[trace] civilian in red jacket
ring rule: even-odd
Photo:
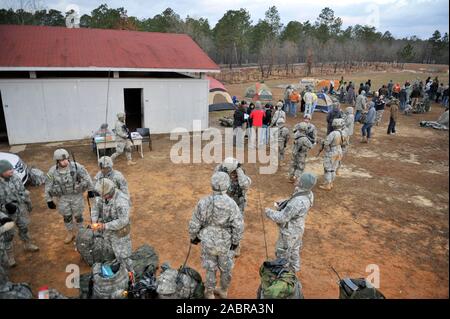
[[[266,115],[266,111],[262,110],[262,106],[260,101],[255,102],[255,110],[250,114],[250,118],[252,121],[252,125],[254,129],[258,131],[258,141],[260,145],[263,144],[263,137],[264,133],[262,128],[263,126],[263,120]],[[252,134],[252,137],[251,146],[255,145],[256,134]],[[256,133],[255,130],[254,133]]]

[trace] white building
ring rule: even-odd
[[[98,29],[71,29],[56,27],[2,25],[0,31],[0,134],[7,135],[9,145],[82,139],[88,137],[105,121],[113,128],[118,111],[126,113],[128,126],[132,129],[139,127],[150,128],[151,133],[167,133],[178,126],[192,130],[193,120],[202,120],[202,130],[208,126],[208,79],[203,75],[207,72],[219,72],[219,68],[187,35]]]

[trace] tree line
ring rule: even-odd
[[[286,25],[282,25],[280,14],[275,6],[268,8],[263,19],[253,22],[247,9],[228,10],[213,28],[207,18],[195,18],[188,16],[184,19],[170,8],[151,18],[140,19],[128,15],[125,8],[110,8],[105,3],[79,18],[79,26],[83,28],[97,28],[160,32],[183,33],[188,34],[216,63],[229,66],[260,65],[264,77],[264,68],[269,74],[273,65],[285,65],[286,69],[297,63],[306,63],[309,69],[314,63],[331,62],[335,63],[380,62],[449,64],[449,40],[448,33],[442,34],[437,30],[426,41],[415,36],[400,39],[393,37],[390,31],[381,32],[372,26],[359,24],[342,29],[342,18],[336,16],[333,10],[327,7],[323,9],[315,21],[289,21]],[[12,24],[58,26],[66,26],[66,19],[73,17],[73,11],[63,13],[53,9],[45,9],[29,11],[22,9],[0,9],[0,24]]]

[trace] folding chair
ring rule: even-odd
[[[151,152],[152,150],[152,142],[150,133],[150,129],[148,128],[136,128],[136,132],[138,132],[143,138],[143,142],[147,141],[149,144],[149,148]]]

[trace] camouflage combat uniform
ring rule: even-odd
[[[242,168],[238,167],[236,170],[237,174],[237,179],[235,180],[231,179],[229,187],[227,191],[228,196],[234,200],[238,206],[242,214],[244,214],[244,211],[247,204],[247,192],[250,187],[252,180],[247,176]],[[223,171],[222,164],[220,164],[216,167],[215,172]]]
[[[279,161],[284,161],[285,149],[289,140],[290,134],[289,130],[287,127],[283,126],[282,127],[278,127],[278,141]]]
[[[200,200],[193,212],[192,218],[189,224],[189,231],[191,240],[198,238],[201,240],[202,252],[202,265],[206,272],[206,277],[205,286],[207,290],[213,290],[216,286],[216,271],[219,270],[221,274],[221,287],[226,290],[231,282],[231,274],[234,263],[233,259],[234,255],[234,251],[229,248],[233,245],[238,246],[242,237],[244,228],[243,217],[236,203],[227,195],[221,192],[215,191],[213,194]]]
[[[331,186],[336,176],[336,171],[339,167],[342,159],[342,150],[341,145],[345,144],[345,134],[340,130],[336,129],[329,134],[324,141],[324,146],[325,154],[323,159],[324,175],[325,183]]]
[[[294,177],[298,179],[303,172],[305,168],[307,153],[313,146],[310,140],[304,131],[297,130],[294,135],[294,141],[292,151],[292,157],[291,164],[289,172],[289,178],[294,178]]]
[[[94,184],[98,182],[101,178],[107,178],[114,182],[116,189],[120,190],[129,200],[130,198],[127,181],[125,178],[122,173],[116,170],[112,169],[106,174],[106,175],[101,172],[103,171],[99,171],[96,175],[94,179]]]
[[[124,122],[117,120],[115,125],[116,143],[116,151],[115,153],[111,155],[111,157],[113,161],[120,155],[125,151],[125,154],[128,161],[131,161],[131,150],[133,145],[131,140],[129,138],[129,133],[127,128]]]
[[[56,165],[52,166],[47,174],[45,186],[45,198],[47,202],[53,201],[54,197],[59,198],[59,213],[63,216],[66,229],[69,231],[73,230],[73,222],[75,222],[78,228],[82,228],[83,222],[84,201],[83,194],[84,192],[93,188],[92,182],[91,178],[83,165],[70,161],[68,167],[64,168],[59,167]]]
[[[300,250],[302,247],[302,241],[305,225],[305,221],[307,214],[313,203],[314,197],[311,191],[298,190],[292,197],[284,209],[280,211],[270,209],[266,209],[266,213],[267,217],[277,223],[279,227],[279,236],[277,241],[275,254],[277,258],[284,258],[288,260],[290,267],[296,271],[300,271]]]
[[[28,190],[26,190],[20,177],[15,172],[8,180],[0,176],[0,211],[6,212],[5,204],[12,203],[17,207],[17,212],[9,216],[15,223],[18,229],[20,239],[25,242],[30,242],[30,237],[28,233],[29,215],[32,209],[32,205]],[[5,245],[7,249],[11,249],[14,230],[11,230],[4,234],[5,240]]]
[[[98,199],[92,209],[92,222],[95,223],[99,222],[104,224],[103,237],[111,246],[115,255],[116,259],[125,264],[129,271],[133,271],[132,262],[130,258],[132,251],[132,246],[130,232],[130,225],[129,212],[130,208],[127,196],[119,190],[115,190],[113,197],[109,200]]]
[[[0,269],[3,265],[3,267],[7,267],[9,266],[7,250],[7,244],[11,243],[7,243],[8,237],[8,235],[11,239],[9,242],[13,241],[12,240],[13,234],[15,233],[11,232],[11,230],[7,231],[2,229],[2,224],[0,224]],[[0,211],[0,220],[7,218],[11,218],[8,215]]]

